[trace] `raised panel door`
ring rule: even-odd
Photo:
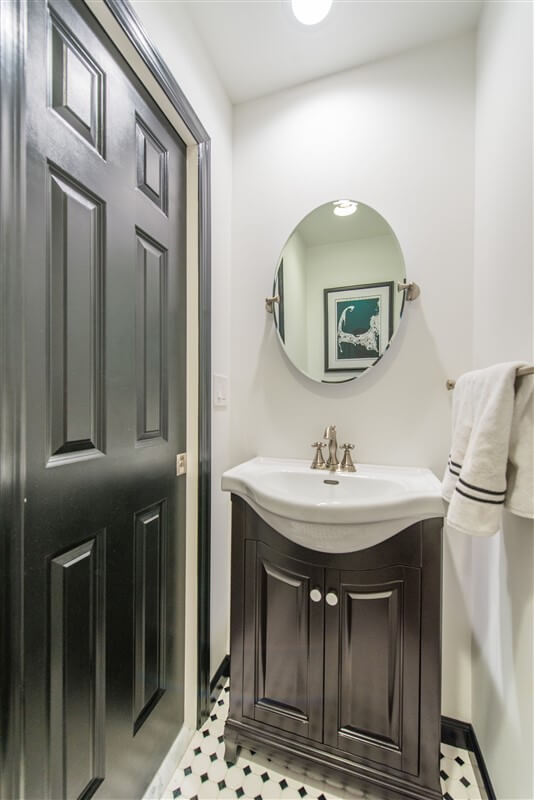
[[[186,344],[185,263],[185,147],[108,40],[83,2],[52,1],[28,3],[27,154],[28,241],[24,271],[26,380],[27,486],[24,521],[25,783],[26,798],[140,798],[178,734],[183,720],[184,626],[185,481],[176,477],[175,454],[185,450],[185,360]]]
[[[320,742],[322,738],[323,699],[322,694],[323,668],[323,592],[324,570],[314,565],[285,556],[262,543],[246,541],[244,676],[243,701],[243,714],[255,720]],[[309,596],[314,591],[313,597],[320,598],[315,601]]]
[[[419,569],[393,565],[383,569],[356,571],[327,570],[325,588],[337,602],[325,607],[325,743],[360,757],[416,774],[418,769],[420,661],[420,603],[421,577]]]

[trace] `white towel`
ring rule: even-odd
[[[512,513],[523,517],[534,518],[534,375],[527,375],[517,379],[515,401],[510,440],[509,458],[507,474],[508,487],[505,503],[505,507]]]
[[[501,528],[502,514],[506,493],[506,472],[515,395],[514,386],[516,371],[522,362],[496,364],[491,367],[466,373],[457,380],[454,392],[452,415],[452,441],[449,459],[442,485],[442,495],[449,503],[447,523],[462,532],[474,535],[492,535]]]

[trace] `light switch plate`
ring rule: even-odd
[[[215,374],[213,376],[213,405],[216,407],[226,407],[228,404],[228,398],[229,384],[228,377],[223,375]]]

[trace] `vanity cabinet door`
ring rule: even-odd
[[[323,709],[323,679],[324,569],[282,554],[262,543],[248,540],[246,544],[245,594],[245,619],[243,681],[243,713],[251,719],[318,741],[322,741]]]
[[[414,774],[418,773],[420,693],[420,599],[421,577],[419,569],[399,566],[359,571],[326,571],[325,644],[325,743],[357,756]]]

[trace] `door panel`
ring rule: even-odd
[[[325,742],[355,755],[374,760],[416,774],[418,769],[419,681],[420,646],[420,570],[406,567],[393,567],[384,569],[355,572],[327,571],[327,589],[336,591],[340,604],[327,607],[325,625],[326,659],[325,700],[328,710],[325,720]]]
[[[166,348],[167,318],[167,250],[137,228],[137,344],[136,348],[137,366],[137,431],[138,441],[160,437],[166,438],[168,407]]]
[[[50,105],[59,116],[100,153],[103,154],[104,128],[104,75],[102,71],[70,29],[63,22],[60,16],[50,9],[49,28],[49,38],[51,77],[49,91],[51,98]]]
[[[103,378],[104,312],[103,292],[104,280],[104,204],[88,190],[68,177],[52,165],[48,163],[50,212],[48,216],[47,238],[50,244],[49,281],[49,340],[48,365],[50,445],[49,465],[100,453],[104,447],[104,382]]]
[[[323,603],[310,601],[310,591],[317,587],[322,594],[324,574],[322,569],[286,556],[261,543],[247,541],[246,546],[247,563],[245,593],[247,639],[244,646],[244,678],[245,688],[243,706],[245,716],[320,741],[322,737],[323,608]]]
[[[86,542],[50,560],[50,687],[50,797],[78,797],[97,788],[104,776],[105,678],[105,584],[105,531],[101,531]]]
[[[400,657],[399,640],[402,628],[401,612],[402,602],[402,584],[396,583],[381,591],[351,591],[343,587],[342,651],[341,655],[344,672],[341,690],[340,717],[340,731],[345,734],[369,736],[397,748],[400,744]],[[367,648],[361,647],[362,642],[369,643]],[[363,679],[372,676],[372,681]]]
[[[49,1],[29,4],[28,94],[28,238],[24,280],[26,304],[27,490],[25,509],[25,581],[26,793],[28,798],[131,798],[141,796],[183,723],[185,484],[175,476],[175,457],[185,449],[185,148],[94,21],[83,2]],[[142,175],[153,196],[139,186],[139,121],[150,144],[143,148]]]
[[[135,515],[135,552],[134,577],[135,628],[134,733],[140,727],[166,688],[165,655],[166,651],[165,642],[167,543],[166,504],[162,501]]]
[[[143,120],[137,115],[136,122],[137,174],[137,186],[153,203],[167,215],[168,194],[167,187],[168,177],[167,172],[168,154],[165,148]]]

